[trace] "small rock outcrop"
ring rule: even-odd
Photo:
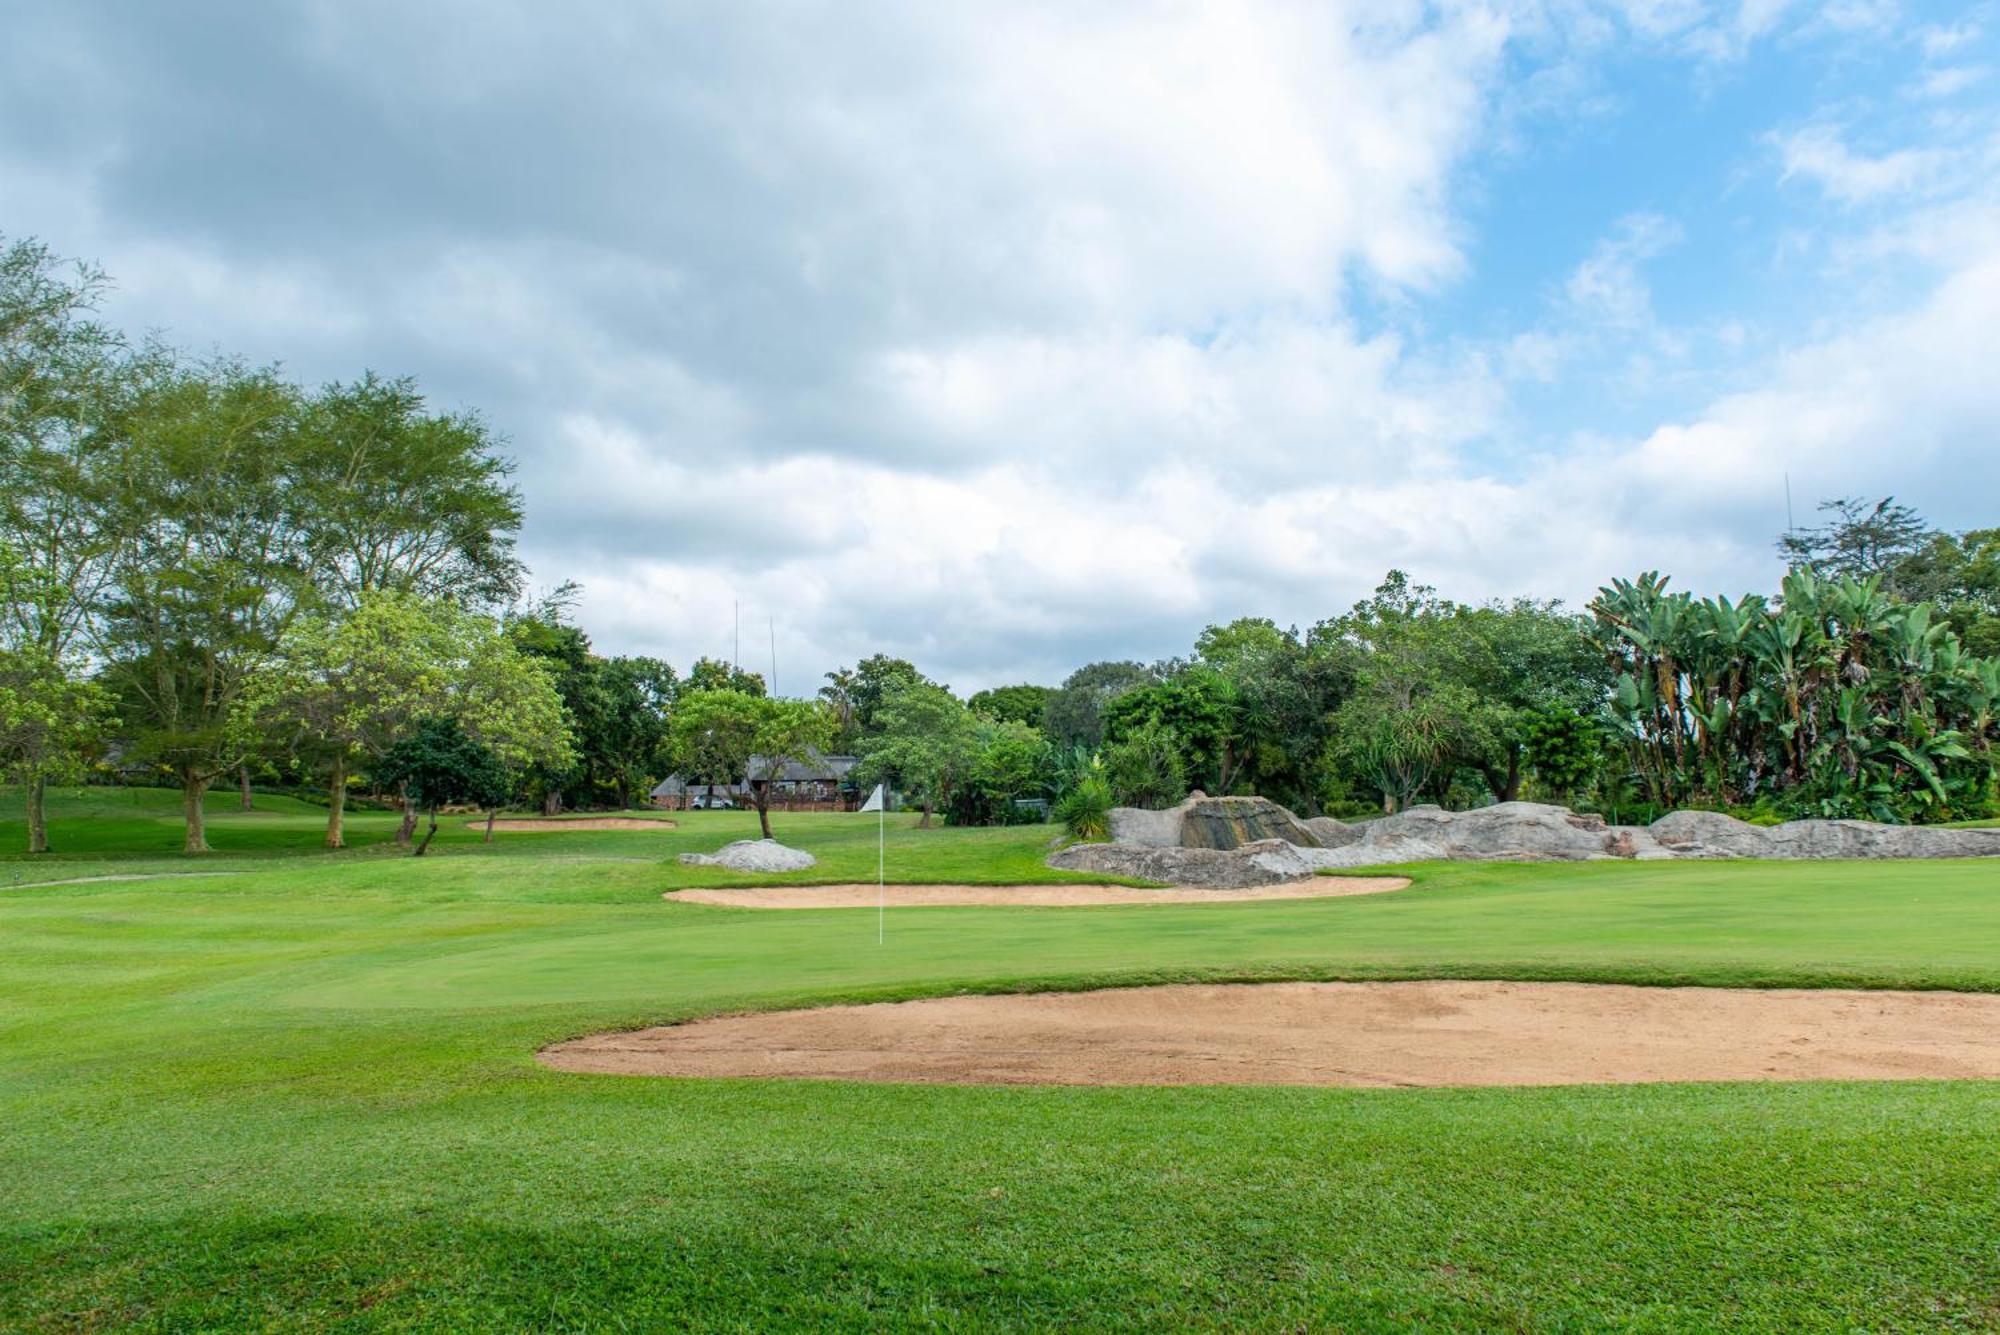
[[[767,839],[734,841],[713,854],[685,853],[679,855],[679,861],[686,865],[717,866],[745,872],[782,872],[804,870],[816,866],[816,858],[810,854]]]

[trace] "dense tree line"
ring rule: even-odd
[[[1994,815],[2000,692],[2000,530],[1938,533],[1905,506],[1837,500],[1823,507],[1826,522],[1778,540],[1794,569],[1774,595],[1702,599],[1675,590],[1657,573],[1609,583],[1583,612],[1529,599],[1465,606],[1392,572],[1367,600],[1301,631],[1251,617],[1205,629],[1185,659],[1089,663],[1056,687],[1021,685],[983,690],[962,703],[908,662],[879,656],[830,675],[822,695],[843,722],[840,738],[869,758],[864,776],[894,778],[926,813],[979,824],[1019,818],[1023,799],[1089,814],[1113,803],[1161,807],[1194,791],[1268,794],[1306,813],[1392,811],[1423,800],[1460,806],[1532,796],[1633,817],[1689,804],[1738,810],[1754,817],[1851,816],[1903,822]]]

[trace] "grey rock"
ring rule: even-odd
[[[1334,818],[1323,816],[1305,819],[1302,823],[1316,838],[1320,847],[1330,849],[1343,847],[1362,839],[1365,826],[1346,823]]]
[[[1112,809],[1107,815],[1111,842],[1123,845],[1162,848],[1180,846],[1181,807],[1158,810],[1120,807]]]
[[[1147,880],[1166,884],[1218,889],[1241,889],[1299,880],[1312,874],[1315,868],[1297,849],[1276,840],[1242,849],[1167,848],[1105,843],[1071,845],[1048,858],[1051,868]]]
[[[1948,858],[2000,856],[2000,831],[1916,826],[1895,826],[1855,820],[1803,820],[1767,827],[1749,825],[1721,813],[1684,811],[1667,814],[1650,828],[1657,842],[1676,856],[1693,858],[1854,859]]]
[[[1270,799],[1259,797],[1210,797],[1198,791],[1176,806],[1158,811],[1135,808],[1114,808],[1109,814],[1110,842],[1146,847],[1187,847],[1229,850],[1275,838],[1297,846],[1316,847],[1321,842],[1306,822]]]
[[[684,853],[679,856],[680,863],[691,865],[718,866],[740,871],[757,872],[783,872],[809,869],[816,865],[816,858],[811,854],[779,844],[774,840],[735,840],[714,854]]]

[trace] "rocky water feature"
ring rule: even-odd
[[[1123,808],[1112,811],[1110,843],[1073,845],[1050,856],[1052,867],[1212,888],[1241,888],[1296,879],[1322,869],[1436,860],[1552,861],[1701,859],[1946,858],[2000,856],[2000,831],[1887,825],[1851,820],[1804,820],[1769,827],[1748,824],[1718,812],[1673,812],[1648,826],[1610,826],[1603,817],[1545,804],[1512,802],[1457,813],[1428,805],[1353,825],[1326,817],[1303,820],[1267,798],[1211,798],[1198,793],[1176,807],[1160,811]]]

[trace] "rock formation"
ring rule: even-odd
[[[804,870],[817,865],[814,855],[766,839],[736,841],[726,845],[715,854],[684,853],[679,856],[680,863],[691,865],[718,866],[746,872],[780,872]]]
[[[1122,807],[1111,812],[1112,843],[1070,846],[1049,858],[1050,866],[1211,888],[1239,888],[1295,879],[1320,869],[1434,860],[1551,861],[1700,858],[1945,858],[2000,856],[2000,831],[1883,825],[1853,820],[1805,820],[1769,827],[1753,826],[1717,812],[1675,812],[1648,826],[1609,826],[1602,817],[1544,804],[1515,801],[1456,813],[1428,805],[1355,825],[1323,817],[1304,820],[1264,798],[1210,798],[1198,792],[1176,807],[1157,812]]]

